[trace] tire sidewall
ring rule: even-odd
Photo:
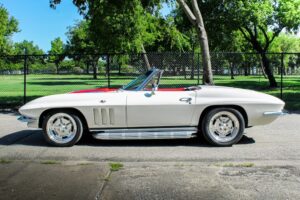
[[[215,108],[208,112],[204,118],[201,124],[202,133],[205,139],[210,143],[216,146],[231,146],[234,144],[235,144],[240,141],[243,136],[245,127],[245,123],[244,118],[240,112],[235,109],[231,108]],[[238,133],[234,139],[230,141],[226,142],[221,142],[216,140],[211,134],[209,130],[209,124],[212,117],[219,112],[223,112],[221,111],[226,111],[231,113],[235,115],[237,118],[240,124],[240,127]]]
[[[46,141],[51,145],[61,147],[69,147],[75,145],[81,138],[83,134],[83,125],[80,118],[75,114],[71,112],[62,111],[58,111],[56,112],[52,112],[48,114],[45,118],[42,125],[43,130],[43,134]],[[75,136],[72,140],[67,143],[58,143],[50,139],[50,138],[47,132],[47,126],[48,122],[52,115],[57,114],[58,113],[64,113],[70,115],[74,120],[77,126],[77,131]]]

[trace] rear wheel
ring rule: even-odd
[[[75,114],[71,112],[52,112],[48,114],[43,122],[43,133],[46,140],[49,144],[56,146],[63,147],[72,146],[78,142],[81,138],[83,133],[83,125],[79,117]]]
[[[242,137],[244,132],[245,126],[245,122],[243,117],[240,112],[235,109],[229,108],[215,108],[208,112],[202,121],[201,128],[204,138],[210,143],[217,146],[230,146],[238,142]]]

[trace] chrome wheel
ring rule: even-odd
[[[224,143],[229,142],[235,139],[238,134],[240,130],[240,124],[238,118],[232,113],[228,111],[222,111],[217,113],[212,116],[209,122],[209,130],[210,134],[216,141]]]
[[[76,123],[74,119],[71,115],[64,113],[57,113],[53,115],[52,115],[47,122],[46,129],[47,134],[50,140],[51,140],[56,143],[63,144],[69,143],[71,141],[75,138],[78,129]]]

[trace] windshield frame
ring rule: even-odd
[[[130,91],[139,91],[143,90],[146,86],[152,79],[154,76],[158,74],[158,78],[159,76],[157,83],[159,84],[161,76],[163,71],[155,68],[154,68],[149,71],[152,73],[146,72],[146,74],[149,73],[149,74],[144,80],[137,88],[133,90],[125,89],[128,85],[139,78],[141,76],[139,76],[133,80],[129,83],[122,87],[121,90]],[[158,85],[157,86],[158,88]]]

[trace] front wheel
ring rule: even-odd
[[[240,112],[235,109],[229,108],[215,108],[208,112],[202,121],[201,125],[201,129],[204,137],[208,142],[216,146],[230,146],[237,143],[242,137],[244,132],[245,126],[245,122],[243,117]]]
[[[78,142],[82,136],[83,132],[83,127],[82,123],[80,119],[77,115],[70,112],[53,112],[48,114],[43,122],[43,133],[46,140],[49,144],[56,146],[63,147],[72,146]]]

